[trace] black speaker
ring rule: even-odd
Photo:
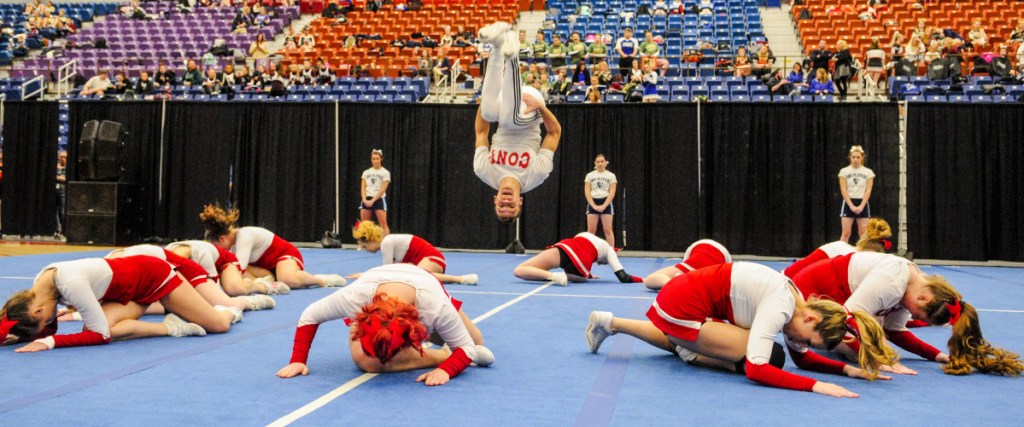
[[[77,176],[79,180],[95,180],[94,159],[95,144],[97,137],[100,123],[96,120],[90,120],[84,124],[77,151]]]
[[[94,149],[94,154],[93,158],[95,174],[94,179],[104,181],[108,180],[112,181],[116,181],[121,178],[123,170],[122,156],[124,145],[124,140],[127,134],[120,123],[109,121],[103,121],[99,127]]]
[[[147,223],[146,206],[141,187],[137,185],[111,182],[92,182],[72,181],[67,184],[67,225],[66,234],[68,243],[75,244],[114,246],[123,246],[139,243],[143,239]]]

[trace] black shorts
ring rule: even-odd
[[[866,204],[864,209],[858,214],[853,213],[849,206],[844,201],[842,204],[840,217],[857,218],[870,218],[870,203]],[[858,205],[861,203],[862,199],[850,199],[854,205]]]
[[[592,206],[588,202],[586,209],[586,214],[591,215],[591,214],[598,215],[614,215],[614,204],[609,204],[605,211],[601,212],[595,211]],[[607,198],[594,198],[594,204],[599,205],[603,204]]]
[[[382,197],[375,202],[371,207],[367,207],[362,203],[360,203],[359,208],[361,210],[374,210],[374,211],[378,210],[387,211],[386,197]]]
[[[565,250],[560,247],[554,247],[559,250],[560,263],[559,267],[563,269],[566,274],[579,276],[584,277],[588,277],[580,272],[572,262]]]

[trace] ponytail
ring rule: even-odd
[[[12,344],[18,342],[25,342],[34,338],[38,332],[40,320],[32,317],[29,311],[30,305],[35,297],[35,292],[30,289],[25,289],[17,292],[11,296],[0,311],[0,341],[5,345]]]
[[[198,215],[206,228],[205,239],[208,241],[215,241],[224,235],[228,234],[235,225],[239,218],[240,214],[237,209],[233,209],[226,211],[218,204],[205,205],[203,212]]]
[[[868,379],[872,381],[878,377],[879,367],[885,365],[895,365],[899,360],[899,354],[887,343],[884,330],[874,317],[863,311],[854,311],[847,322],[852,323],[855,330],[853,335],[860,340],[860,346],[858,354],[858,366],[868,373]]]
[[[1024,366],[1018,354],[994,347],[984,339],[976,309],[971,305],[963,301],[962,297],[943,276],[934,275],[926,277],[927,282],[926,287],[932,292],[934,299],[924,307],[927,317],[932,325],[952,324],[952,334],[948,342],[949,356],[950,361],[943,369],[945,373],[952,375],[966,375],[972,373],[975,369],[982,372],[1008,376],[1017,376],[1024,372]]]
[[[352,235],[355,240],[364,240],[368,242],[381,242],[383,239],[383,229],[371,220],[366,220],[356,223],[352,230]]]
[[[892,244],[887,239],[892,236],[892,231],[890,226],[884,219],[876,217],[871,217],[868,222],[865,233],[861,237],[857,244],[857,251],[877,252],[884,253],[890,249]]]

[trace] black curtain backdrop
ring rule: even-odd
[[[56,175],[58,124],[58,104],[54,102],[4,102],[3,135],[4,166],[2,184],[2,233],[13,235],[48,235],[56,232]]]
[[[839,239],[841,232],[839,213],[842,201],[837,177],[839,170],[849,164],[848,156],[851,145],[861,145],[867,152],[867,164],[876,174],[870,203],[872,215],[886,219],[895,229],[898,223],[899,156],[898,141],[898,112],[895,104],[738,104],[702,104],[703,185],[708,234],[735,253],[787,256],[803,256],[821,244]]]
[[[1024,261],[1024,188],[1020,176],[1021,167],[1024,163],[1024,105],[980,105],[924,104],[909,104],[907,130],[908,174],[908,214],[909,244],[916,256],[925,258],[969,260],[1001,260]]]

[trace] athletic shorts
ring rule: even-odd
[[[275,235],[271,244],[256,262],[252,263],[252,265],[271,271],[275,271],[277,264],[282,261],[288,259],[294,259],[297,263],[300,270],[304,270],[304,261],[301,254],[298,249],[288,242]]]
[[[377,211],[375,210],[387,211],[386,197],[382,197],[375,202],[371,207],[367,207],[362,203],[360,203],[359,208],[361,210],[372,210]]]
[[[586,214],[607,215],[614,215],[614,204],[609,204],[605,211],[601,212],[595,211],[591,205],[587,204],[586,210]],[[594,204],[599,205],[603,204],[607,198],[594,198]]]
[[[564,249],[560,247],[555,246],[559,252],[560,262],[559,267],[563,269],[566,274],[569,274],[583,277],[587,277],[589,276],[580,272]]]
[[[855,214],[844,201],[841,208],[841,217],[858,218],[870,218],[870,203],[866,204],[864,210],[861,211],[860,214]],[[861,203],[862,199],[850,199],[854,205],[858,205]]]

